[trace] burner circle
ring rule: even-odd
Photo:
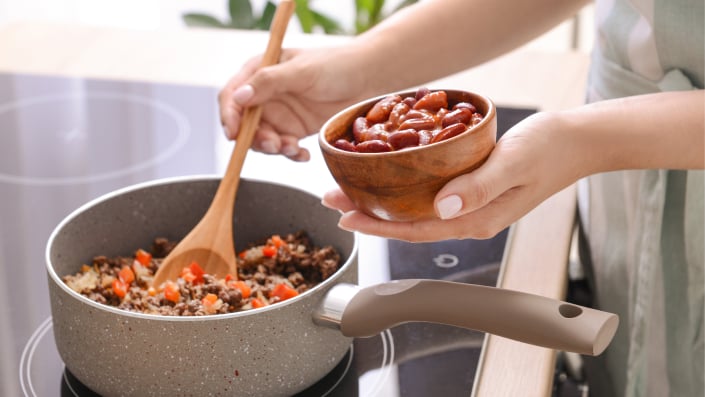
[[[37,186],[49,186],[93,183],[129,175],[153,167],[174,155],[178,149],[184,146],[190,133],[190,125],[186,117],[173,107],[154,98],[115,92],[87,92],[85,93],[44,95],[0,104],[0,146],[10,150],[0,164],[0,182]]]
[[[296,395],[298,397],[326,397],[333,393],[340,394],[339,386],[346,377],[354,377],[361,382],[360,394],[373,396],[378,395],[389,381],[395,367],[395,352],[393,335],[389,329],[379,333],[379,337],[355,339],[348,352],[335,369],[316,384]],[[95,395],[70,374],[61,360],[50,332],[53,328],[52,317],[48,316],[38,327],[29,338],[22,352],[19,368],[19,378],[22,392],[25,397],[37,397],[45,395],[46,391],[38,392],[37,388],[47,387],[41,380],[45,381],[55,375],[61,378],[62,386],[72,395],[76,397]],[[353,368],[356,361],[365,359],[359,352],[370,351],[372,348],[382,353],[381,362],[376,361],[363,366],[370,370],[358,374]],[[35,383],[33,379],[39,379],[40,383]],[[343,395],[347,395],[343,389]]]

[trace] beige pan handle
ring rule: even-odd
[[[375,335],[388,328],[407,322],[432,322],[456,326],[481,331],[540,346],[589,355],[599,355],[608,346],[616,331],[619,319],[617,315],[532,294],[478,285],[444,281],[410,279],[389,282],[365,288],[344,284],[335,285],[324,300],[324,306],[339,306],[339,322],[334,319],[337,315],[320,316],[327,311],[321,308],[314,317],[317,323],[337,327],[347,337],[367,337]]]

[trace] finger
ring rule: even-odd
[[[261,60],[261,55],[249,59],[242,67],[238,73],[234,75],[218,93],[218,100],[220,112],[220,119],[223,126],[225,135],[229,139],[234,139],[238,132],[241,117],[240,116],[244,108],[236,102],[233,97],[233,92],[239,87],[245,83],[255,71]]]
[[[418,228],[424,222],[398,222],[386,221],[374,218],[358,210],[344,212],[339,221],[338,226],[344,230],[360,232],[366,234],[406,241],[413,242],[436,241],[438,234],[429,233]],[[438,224],[440,221],[435,220],[428,223]]]
[[[473,171],[455,178],[446,184],[438,193],[435,198],[434,203],[437,215],[442,219],[452,219],[469,213],[485,206],[507,191],[518,186],[515,182],[515,178],[510,171],[506,161],[500,161],[498,156],[493,153],[484,165]]]
[[[325,193],[322,199],[322,204],[328,208],[337,210],[343,212],[343,213],[355,210],[357,209],[356,205],[339,189],[335,189]]]
[[[281,93],[295,91],[301,91],[308,84],[307,79],[304,78],[287,63],[286,59],[290,59],[295,54],[295,50],[284,50],[281,58],[284,62],[257,69],[247,80],[233,91],[232,96],[237,104],[243,106],[250,106],[262,104],[274,98]]]
[[[310,154],[307,149],[299,147],[299,138],[289,135],[283,135],[280,137],[281,143],[280,153],[289,158],[293,160],[300,161],[306,161],[310,158]]]

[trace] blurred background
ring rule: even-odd
[[[214,26],[218,23],[225,25],[231,22],[230,9],[248,2],[255,16],[261,16],[266,7],[268,0],[57,0],[0,0],[0,24],[18,20],[40,20],[145,30],[158,30],[183,29],[198,23]],[[549,50],[571,50],[589,51],[592,46],[592,36],[593,10],[590,4],[571,20],[567,21],[543,36],[533,41],[529,46]],[[358,9],[362,3],[376,3],[372,1],[338,0],[308,0],[308,8],[313,12],[329,19],[343,29],[339,34],[356,34],[356,25],[363,10]],[[398,0],[377,1],[383,4],[380,16],[388,15],[404,3],[410,1]],[[314,26],[312,32],[326,34],[320,26]],[[300,18],[291,24],[301,29]],[[189,20],[186,14],[201,14]]]

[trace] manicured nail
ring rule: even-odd
[[[286,146],[282,148],[282,154],[288,157],[292,157],[299,153],[298,148],[290,146]]]
[[[262,151],[269,154],[273,154],[277,153],[277,149],[274,143],[270,141],[263,141],[261,147],[262,147]]]
[[[248,84],[240,87],[234,91],[232,96],[236,103],[240,105],[246,105],[249,100],[251,99],[254,94],[254,90],[252,86]]]
[[[449,219],[455,217],[462,208],[462,200],[459,196],[455,195],[451,195],[439,200],[436,206],[441,219]]]
[[[231,134],[227,126],[224,125],[223,127],[224,133],[227,139],[232,139]]]

